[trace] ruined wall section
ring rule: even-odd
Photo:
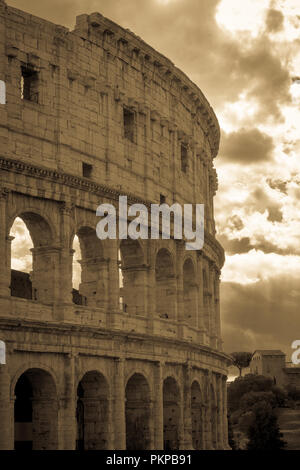
[[[219,142],[219,126],[212,109],[199,89],[167,59],[145,43],[138,37],[97,13],[78,16],[74,32],[10,7],[2,7],[0,12],[1,36],[0,44],[6,58],[0,72],[7,85],[7,102],[0,122],[2,135],[6,140],[4,156],[36,164],[64,172],[86,177],[98,183],[104,183],[124,193],[134,191],[137,197],[159,203],[161,194],[166,197],[166,202],[206,202],[207,229],[214,234],[212,199],[217,186],[216,174],[213,168],[212,159],[217,154]],[[38,73],[36,102],[21,98],[22,67],[30,67]],[[129,111],[134,119],[132,136],[128,139],[124,134],[124,109]],[[186,150],[186,170],[182,170],[182,145]],[[87,175],[83,170],[83,163],[90,170]]]

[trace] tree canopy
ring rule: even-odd
[[[239,374],[241,377],[242,373],[242,370],[247,367],[249,366],[252,357],[252,353],[248,352],[233,352],[230,354],[233,359],[233,365],[237,367],[239,370]]]

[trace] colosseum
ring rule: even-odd
[[[220,271],[224,262],[224,251],[215,238],[213,198],[217,188],[217,178],[213,163],[218,151],[220,132],[215,114],[199,88],[169,60],[131,32],[97,13],[79,15],[73,31],[9,6],[0,0],[0,258],[0,341],[6,350],[0,366],[0,449],[85,449],[134,450],[228,449],[226,381],[229,358],[221,348],[219,295]],[[183,240],[168,239],[144,240],[100,240],[96,235],[96,209],[102,202],[116,205],[120,195],[126,195],[129,203],[205,204],[205,243],[201,250],[187,251]],[[29,274],[11,268],[12,227],[17,217],[25,223],[32,241],[32,269]],[[73,284],[74,236],[79,239],[81,279],[77,290]]]

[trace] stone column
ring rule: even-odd
[[[107,442],[107,450],[111,450],[114,449],[114,438],[113,419],[113,401],[112,397],[108,397],[107,400],[107,404],[108,410],[107,408],[108,417]]]
[[[155,413],[154,415],[155,409],[155,401],[150,399],[149,404],[149,441],[148,448],[145,450],[154,450],[155,448]]]
[[[214,267],[210,261],[209,266],[209,294],[210,292],[209,301],[209,309],[211,322],[210,335],[210,346],[216,349],[217,349],[218,345],[218,340],[216,327],[216,323],[215,300],[215,280],[214,275],[215,277],[215,271]]]
[[[204,313],[203,308],[204,310],[203,301],[203,271],[202,273],[203,265],[203,256],[201,252],[197,252],[197,264],[198,292],[198,328],[199,330],[202,334],[204,336]],[[204,341],[204,337],[203,338]]]
[[[183,374],[184,378],[183,384],[184,398],[183,404],[184,402],[184,449],[189,450],[193,449],[192,434],[192,427],[191,404],[191,367],[188,363],[184,366],[184,370]]]
[[[119,286],[118,244],[118,240],[104,240],[103,245],[106,252],[107,249],[108,261],[108,310],[107,323],[108,327],[114,325],[114,315],[120,313],[119,300],[120,289]]]
[[[217,402],[217,427],[218,445],[218,449],[222,449],[224,448],[223,439],[223,426],[224,422],[223,415],[223,401],[222,394],[223,396],[222,389],[222,380],[220,375],[217,375],[216,380]]]
[[[59,274],[60,284],[60,295],[59,301],[66,304],[72,304],[72,269],[73,257],[74,251],[70,245],[71,237],[71,230],[74,214],[75,204],[68,202],[63,202],[60,207],[61,219],[61,234],[60,234],[62,250],[61,249],[60,270]]]
[[[58,433],[58,446],[59,450],[74,450],[76,446],[77,423],[76,418],[77,394],[75,379],[75,367],[76,355],[71,354],[64,360],[66,361],[64,377],[65,381],[63,384],[64,395],[60,396],[59,403],[58,426],[59,426]]]
[[[215,310],[216,327],[217,345],[217,349],[222,350],[221,330],[220,311],[220,272],[216,267],[215,269],[215,296],[214,300],[215,306],[214,304]]]
[[[230,449],[228,441],[228,420],[227,416],[228,412],[227,407],[227,378],[226,376],[222,376],[221,380],[222,388],[222,393],[223,413],[223,443],[224,449]]]
[[[14,402],[13,397],[10,396],[10,386],[11,382],[7,364],[0,364],[0,426],[1,430],[0,435],[0,450],[14,450]]]
[[[164,421],[163,398],[163,363],[159,362],[155,365],[154,374],[154,394],[155,392],[154,401],[154,435],[155,439],[154,444],[154,450],[164,450]]]
[[[60,260],[61,248],[54,246],[42,246],[31,249],[33,260],[32,283],[33,293],[33,299],[43,303],[56,304],[60,302],[62,297],[60,269]]]
[[[10,290],[11,274],[10,272],[11,268],[11,258],[10,245],[12,238],[7,236],[7,202],[8,196],[10,191],[6,188],[0,186],[0,257],[1,261],[0,266],[0,296],[10,296],[11,294]]]
[[[186,449],[185,436],[185,411],[186,413],[185,406],[185,387],[184,372],[183,375],[183,380],[182,387],[180,387],[179,408],[179,417],[178,428],[178,432],[179,450],[184,450]]]
[[[205,439],[205,449],[208,450],[212,449],[212,428],[211,417],[212,419],[211,412],[211,396],[210,391],[211,375],[210,371],[205,374],[205,382],[204,380],[205,386],[205,393],[206,397],[204,425]]]
[[[148,330],[150,334],[153,332],[153,325],[154,319],[156,315],[156,282],[155,265],[155,261],[154,257],[153,250],[151,250],[151,243],[150,246],[149,253],[150,263],[147,275],[148,279],[148,307],[147,311],[148,321]]]
[[[177,286],[177,314],[176,318],[178,322],[182,324],[185,323],[184,313],[183,294],[184,287],[183,286],[183,256],[184,242],[176,241],[176,263],[175,270],[176,268]],[[182,337],[183,333],[182,328],[179,332],[179,336]]]
[[[114,422],[115,450],[126,450],[126,434],[125,411],[125,388],[124,373],[125,359],[120,358],[115,360],[115,385],[114,408]]]

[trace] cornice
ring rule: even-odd
[[[74,175],[57,170],[53,170],[45,167],[35,165],[17,160],[4,157],[0,157],[0,169],[26,175],[35,178],[39,178],[53,182],[93,194],[97,196],[103,197],[117,201],[119,200],[119,196],[123,196],[124,194],[117,190],[108,186],[91,181],[85,178]],[[223,265],[225,260],[223,248],[213,235],[212,235],[207,231],[205,231],[205,245],[210,248],[217,257],[219,261],[220,269]],[[145,200],[141,199],[130,193],[126,193],[129,203],[137,203],[144,204],[150,211],[150,207],[153,201]],[[74,208],[74,203],[69,207],[65,203],[60,209],[71,212]],[[7,195],[11,190],[11,188],[5,188],[2,189],[2,194]],[[6,182],[4,186],[8,186]]]

